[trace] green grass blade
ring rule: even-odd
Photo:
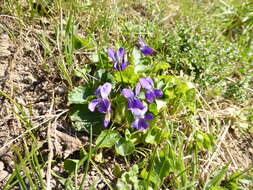
[[[208,179],[204,187],[204,190],[209,190],[209,189],[218,185],[219,185],[223,178],[227,172],[228,171],[228,167],[230,163],[229,163],[221,169],[215,176],[210,179],[210,178]]]

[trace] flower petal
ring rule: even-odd
[[[150,84],[153,88],[154,87],[154,83],[152,79],[150,77],[146,77],[146,79]]]
[[[134,96],[134,94],[132,90],[130,89],[124,88],[121,92],[121,93],[125,98],[130,99],[128,98],[133,98]]]
[[[107,112],[105,116],[104,122],[103,123],[104,127],[107,127],[109,124],[111,116],[110,112]]]
[[[123,59],[124,55],[124,48],[122,47],[120,47],[118,51],[118,59]]]
[[[146,99],[149,103],[153,103],[154,102],[154,98],[155,96],[152,90],[150,90],[146,92],[145,95]]]
[[[138,42],[141,47],[145,46],[146,43],[145,42],[141,37],[138,37]]]
[[[109,121],[105,120],[104,120],[103,124],[105,128],[106,127],[109,125]]]
[[[145,106],[143,104],[138,98],[135,97],[133,98],[128,99],[128,108],[131,109],[137,108],[141,110],[144,109]]]
[[[142,46],[141,48],[141,52],[142,52],[144,56],[148,56],[154,53],[154,50],[151,48],[147,46]]]
[[[138,129],[139,130],[143,130],[147,129],[149,124],[143,119],[140,119],[136,120],[136,121],[132,123],[132,126]]]
[[[97,97],[101,97],[101,84],[96,90],[95,94],[96,94]]]
[[[115,63],[114,61],[114,66],[115,70],[120,71],[122,69],[120,69],[118,61],[116,61]]]
[[[98,111],[101,113],[105,113],[109,112],[110,108],[110,103],[108,99],[101,99],[98,104]]]
[[[139,119],[137,119],[132,123],[132,127],[133,127],[137,129],[138,129],[138,125]]]
[[[147,106],[146,106],[142,109],[136,108],[132,108],[131,111],[135,119],[136,118],[143,118],[144,117],[146,112],[147,112]]]
[[[111,61],[115,61],[113,62],[117,61],[116,53],[113,49],[109,48],[108,47],[107,52],[108,56],[113,60]]]
[[[137,108],[143,110],[145,107],[141,101],[140,99],[139,101],[139,99],[135,97],[134,99],[133,97],[132,104],[133,104],[132,108]]]
[[[127,65],[127,64],[124,60],[123,58],[121,65],[120,63],[121,69],[122,71],[126,69]]]
[[[107,98],[109,95],[111,91],[112,85],[109,83],[108,82],[104,83],[101,87],[100,94],[101,92],[101,97],[103,98]]]
[[[162,91],[158,89],[154,89],[153,92],[153,93],[155,96],[155,98],[159,98],[163,96],[163,92]]]
[[[128,64],[124,61],[123,60],[121,64],[120,65],[118,61],[117,60],[114,64],[114,66],[115,70],[120,71],[122,71],[126,69],[127,65]]]
[[[147,120],[153,120],[153,118],[154,118],[152,114],[148,113],[148,115],[147,113],[144,119]]]
[[[140,82],[138,83],[137,84],[135,88],[135,92],[136,96],[138,96],[140,92],[141,86]]]
[[[93,112],[95,111],[95,109],[99,102],[99,99],[95,99],[91,101],[88,106],[88,109]]]
[[[141,86],[145,89],[150,90],[153,88],[154,84],[152,79],[148,77],[146,78],[140,78],[139,83],[140,81]]]

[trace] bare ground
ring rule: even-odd
[[[11,147],[15,144],[19,146],[21,153],[24,148],[20,142],[27,137],[27,130],[21,120],[17,115],[22,113],[17,107],[21,107],[25,113],[25,118],[31,121],[33,129],[39,142],[43,142],[46,138],[49,142],[40,150],[45,153],[46,159],[52,160],[57,158],[58,163],[50,165],[50,168],[44,171],[46,181],[47,172],[51,170],[62,176],[67,175],[63,170],[63,158],[74,158],[78,155],[73,153],[87,144],[88,138],[72,129],[67,118],[67,113],[68,107],[66,102],[67,88],[63,83],[53,62],[48,61],[50,72],[46,72],[43,68],[43,49],[36,38],[36,34],[44,31],[40,30],[34,30],[34,28],[25,28],[17,31],[15,25],[17,24],[15,18],[4,17],[0,17],[0,86],[0,90],[4,92],[7,96],[0,95],[0,187],[4,184],[13,171],[15,156]],[[94,168],[89,171],[87,187],[97,179],[99,182],[99,189],[105,188],[105,183],[103,183],[97,171]],[[106,166],[101,162],[101,166],[108,169],[104,169],[105,176],[112,180],[112,174],[110,169],[115,163],[115,158],[107,155],[107,162]],[[49,180],[53,189],[62,189],[61,185],[54,180]],[[82,178],[82,174],[80,174],[80,179]],[[16,105],[12,102],[15,101]]]

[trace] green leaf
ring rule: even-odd
[[[149,171],[145,170],[147,169],[145,167],[141,172],[140,176],[144,179],[147,180],[148,178],[148,181],[152,182],[156,187],[159,187],[162,182],[160,178],[157,173],[153,170]],[[160,188],[156,188],[158,189]]]
[[[160,136],[159,138],[160,130],[159,128],[154,128],[150,130],[148,130],[147,135],[145,139],[145,142],[151,144],[158,144],[159,142]]]
[[[147,68],[147,66],[142,64],[138,64],[140,65],[136,65],[134,69],[134,73],[137,73],[135,74],[139,73],[143,73]]]
[[[95,76],[96,78],[100,80],[99,84],[101,84],[102,81],[103,83],[108,82],[110,82],[112,85],[113,87],[113,89],[116,84],[114,78],[114,77],[108,70],[104,69],[100,69],[96,71]]]
[[[113,175],[117,178],[119,178],[121,176],[122,172],[121,168],[119,164],[118,165],[117,163],[113,169]]]
[[[140,72],[141,74],[141,72],[143,73],[148,67],[145,65],[141,63],[141,55],[140,51],[135,48],[134,47],[132,54],[132,59],[134,66],[134,73],[136,74]]]
[[[170,171],[169,168],[171,167],[170,164],[170,163],[167,157],[165,156],[163,157],[157,157],[154,165],[154,170],[157,174],[161,180],[162,180],[169,175]]]
[[[121,136],[120,135],[117,131],[107,130],[103,131],[102,132],[99,136],[98,136],[96,140],[96,144],[98,147],[99,148],[107,147],[108,148],[112,147],[119,139],[120,141]]]
[[[171,67],[170,66],[168,63],[164,62],[159,62],[159,64],[158,62],[152,71],[154,73],[155,73],[161,70],[166,70]]]
[[[228,168],[229,164],[228,164],[222,168],[215,176],[210,179],[207,180],[207,182],[204,187],[205,190],[209,190],[210,188],[215,187],[220,184],[220,183],[228,170]]]
[[[157,107],[158,112],[159,111],[166,106],[167,102],[167,101],[159,99],[157,99],[155,100]]]
[[[73,43],[74,49],[79,49],[83,48],[88,49],[94,48],[93,47],[90,43],[89,39],[84,39],[79,37],[75,35],[73,35]]]
[[[71,104],[82,104],[86,102],[88,96],[92,95],[94,94],[93,89],[89,88],[85,86],[77,86],[79,87],[75,87],[68,95],[68,103]]]
[[[80,77],[78,78],[86,77],[87,74],[91,72],[91,70],[92,70],[90,65],[86,64],[88,65],[86,65],[81,68],[76,68],[74,71],[75,76]]]
[[[203,149],[211,150],[213,147],[214,142],[213,139],[212,135],[203,133],[199,131],[197,131],[196,134],[196,140],[198,148],[202,149],[205,150]]]
[[[125,120],[127,119],[131,116],[133,115],[129,113],[127,105],[127,101],[126,98],[125,98],[121,95],[117,95],[115,99],[114,100],[113,105],[114,103],[114,122],[117,123],[121,124],[127,121]]]
[[[148,108],[149,106],[149,111],[155,115],[158,115],[159,112],[157,108],[156,104],[149,104]]]
[[[115,80],[118,82],[122,82],[122,80],[123,78],[123,82],[126,83],[133,84],[134,86],[137,82],[139,78],[139,77],[136,73],[135,75],[134,68],[131,64],[130,66],[129,66],[123,71],[119,72],[115,72]],[[121,77],[122,75],[122,78]]]
[[[129,171],[124,173],[118,180],[116,185],[117,189],[126,190],[149,190],[153,189],[144,181],[141,181],[138,177],[139,170],[138,165],[133,165],[130,169],[129,167]]]
[[[232,190],[238,190],[239,189],[239,185],[238,184],[240,183],[236,182],[230,182],[228,183],[227,183],[224,185],[227,189]],[[252,181],[252,180],[251,179],[251,181]]]
[[[116,143],[115,148],[117,153],[122,156],[126,156],[131,154],[133,153],[135,149],[134,144],[130,141],[125,140],[127,139],[122,138]]]
[[[64,161],[64,170],[68,172],[70,174],[76,170],[79,160],[72,159],[68,159]]]
[[[79,131],[85,131],[89,133],[91,132],[91,127],[92,129],[92,134],[95,135],[99,135],[102,130],[104,129],[103,125],[104,115],[98,112],[99,111],[92,112],[88,109],[88,105],[84,104],[85,105],[79,104],[77,104],[72,107],[69,112],[71,121],[74,128]]]
[[[164,93],[164,98],[165,96],[168,100],[172,100],[176,98],[176,95],[173,89],[169,89],[171,90],[166,90]]]

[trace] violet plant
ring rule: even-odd
[[[135,129],[142,130],[147,129],[148,125],[150,125],[146,122],[153,119],[153,115],[149,113],[149,114],[146,115],[147,110],[147,106],[144,105],[141,101],[141,100],[136,97],[131,89],[125,89],[127,88],[123,89],[121,93],[128,101],[128,108],[131,112],[133,114],[135,121],[132,123],[132,127],[137,128]]]
[[[145,95],[146,99],[149,103],[153,103],[155,98],[159,98],[162,97],[163,94],[161,90],[157,89],[154,89],[154,84],[153,80],[149,77],[145,78],[141,78],[139,81],[139,82],[136,87],[136,95],[139,95],[141,88],[144,88],[146,90]]]
[[[117,51],[109,48],[106,53],[109,58],[113,63],[112,68],[99,68],[99,64],[92,82],[88,83],[84,86],[80,86],[75,89],[69,95],[69,100],[70,104],[79,104],[72,107],[71,113],[70,117],[75,128],[98,136],[96,144],[100,147],[111,147],[115,145],[115,150],[117,154],[124,156],[131,155],[134,151],[136,146],[140,143],[156,144],[167,138],[166,133],[162,134],[162,125],[166,124],[166,121],[162,122],[158,118],[162,116],[161,112],[166,109],[168,102],[172,105],[169,112],[176,112],[181,105],[185,106],[189,109],[194,111],[194,89],[186,82],[173,76],[156,75],[157,71],[161,69],[166,72],[169,66],[164,67],[164,63],[151,59],[146,59],[146,56],[152,55],[155,51],[150,47],[139,37],[139,52],[136,48],[132,48],[132,52],[126,52],[124,48],[120,47]],[[156,76],[157,80],[155,82],[151,76]],[[188,97],[192,94],[192,100]],[[126,58],[131,55],[130,59]],[[96,98],[93,97],[95,92]],[[131,50],[131,47],[126,48]],[[176,87],[171,88],[171,85]]]
[[[148,128],[149,124],[147,121],[149,121],[153,120],[153,115],[151,113],[147,113],[146,115],[146,113],[148,110],[147,106],[146,106],[142,109],[135,108],[131,109],[131,111],[133,115],[135,120],[134,121],[132,124],[132,128],[133,127],[139,130],[144,130]]]
[[[122,71],[126,69],[127,65],[125,51],[123,47],[120,47],[118,51],[119,52],[117,52],[110,48],[108,48],[107,53],[109,57],[113,62],[114,64],[114,68],[118,71]]]
[[[111,91],[112,87],[113,86],[109,83],[105,83],[97,88],[96,93],[95,93],[97,98],[92,100],[89,104],[88,107],[90,111],[94,112],[97,106],[99,112],[105,114],[104,126],[106,127],[109,125],[110,119],[110,112],[111,104],[108,98],[109,95]]]
[[[138,97],[140,93],[141,89],[145,89],[145,96],[148,103],[154,103],[154,99],[161,98],[163,94],[161,90],[154,88],[154,81],[149,77],[144,78],[140,78],[135,88],[135,93],[129,88],[125,88],[121,90],[121,94],[127,99],[128,109],[132,114],[134,119],[132,122],[131,126],[139,130],[147,129],[149,125],[148,121],[153,120],[153,115],[150,113],[148,113],[148,106]],[[109,125],[110,117],[110,112],[111,104],[108,98],[112,88],[111,83],[105,83],[96,90],[96,94],[97,98],[91,101],[88,106],[89,110],[93,112],[97,107],[99,112],[105,114],[104,126],[106,127]],[[108,57],[112,60],[114,64],[113,66],[116,71],[124,72],[127,66],[125,50],[121,46],[117,52],[112,49],[108,47],[107,52]],[[140,49],[144,56],[148,56],[152,54],[154,50],[146,45],[145,41],[140,37],[138,38]]]
[[[154,51],[151,47],[147,46],[145,41],[140,37],[138,37],[138,44],[137,44],[141,51],[144,56],[149,56],[154,53]]]
[[[137,108],[140,109],[144,109],[145,106],[143,104],[134,94],[134,92],[130,89],[124,88],[121,92],[121,93],[128,101],[128,108],[131,109]]]
[[[109,127],[111,121],[111,126],[120,124],[117,122],[126,121],[124,124],[129,127],[142,131],[150,127],[150,121],[154,119],[154,115],[158,115],[157,111],[153,112],[156,105],[155,99],[162,98],[163,94],[162,90],[155,88],[154,82],[150,76],[146,76],[146,71],[140,72],[135,72],[135,67],[140,65],[147,61],[143,56],[143,60],[134,48],[132,53],[127,53],[122,46],[118,50],[114,50],[108,47],[107,52],[108,59],[114,63],[112,69],[97,69],[95,76],[98,80],[94,80],[94,83],[88,83],[87,86],[83,86],[76,89],[70,95],[71,99],[75,104],[79,101],[82,104],[88,104],[87,108],[82,106],[83,111],[80,111],[81,116],[80,120],[75,119],[79,117],[75,111],[72,117],[76,126],[88,128],[93,126],[97,129],[103,123],[103,127]],[[154,51],[151,47],[147,46],[144,40],[140,36],[138,39],[140,50],[144,57],[152,55]],[[138,56],[139,61],[134,63],[128,62],[127,64],[127,55]],[[94,90],[97,98],[93,98]],[[94,114],[89,114],[85,109],[89,112],[94,112]],[[78,97],[77,101],[74,97],[74,96]],[[122,99],[119,97],[123,97],[127,100]],[[128,60],[137,60],[132,58]],[[108,97],[111,93],[111,98]],[[99,113],[95,112],[96,109]],[[145,98],[143,95],[144,92]]]

